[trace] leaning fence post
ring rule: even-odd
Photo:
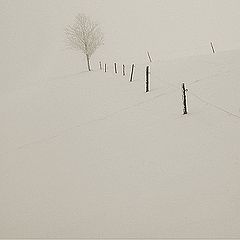
[[[213,54],[214,53],[216,52],[214,46],[212,42],[210,42]]]
[[[183,96],[182,94],[183,102],[183,115],[187,114],[188,113],[187,104],[187,98],[186,91],[187,93],[188,89],[187,90],[184,83],[182,84],[182,88]]]
[[[148,50],[147,53],[150,63],[152,62],[152,59]]]
[[[135,65],[133,63],[132,65],[130,78],[130,82],[134,81],[133,80],[133,77]]]
[[[150,73],[149,68],[149,66],[147,66],[146,69],[146,93],[150,91],[149,84],[150,79],[149,78]]]

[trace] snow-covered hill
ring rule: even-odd
[[[107,74],[97,69],[91,73],[83,72],[46,80],[17,89],[3,92],[0,98],[1,121],[0,159],[0,237],[45,238],[98,237],[113,238],[120,237],[172,238],[176,237],[223,238],[240,237],[240,152],[239,148],[240,126],[240,83],[239,79],[240,51],[232,51],[218,54],[186,58],[177,60],[151,63],[151,93],[144,93],[144,70],[147,64],[137,64],[133,83],[129,83],[129,65],[126,78],[114,73],[112,67]],[[181,82],[187,83],[189,114],[182,116]]]

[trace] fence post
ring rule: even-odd
[[[152,62],[152,59],[149,52],[147,52],[147,53],[150,63]]]
[[[133,63],[132,65],[130,78],[130,82],[134,81],[133,80],[133,77],[135,65]]]
[[[127,75],[125,73],[125,65],[123,63],[122,69],[123,71],[122,72],[123,76]]]
[[[182,95],[183,101],[183,115],[187,114],[188,113],[187,104],[187,98],[186,91],[187,93],[188,89],[186,89],[184,82],[182,85],[183,97]]]
[[[104,67],[104,71],[107,72],[107,64],[105,64]]]
[[[146,93],[150,91],[149,84],[150,79],[149,78],[150,71],[149,70],[149,66],[147,66],[146,69]]]
[[[214,46],[212,42],[209,44],[211,44],[212,52],[215,53],[216,52]]]
[[[117,74],[117,63],[114,63],[115,74]]]
[[[101,61],[99,62],[100,70],[102,70],[102,62]]]

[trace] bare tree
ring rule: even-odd
[[[88,70],[91,71],[90,59],[91,57],[99,46],[103,45],[103,34],[98,24],[90,19],[89,17],[83,14],[78,14],[75,19],[75,21],[73,25],[71,25],[67,26],[65,30],[67,43],[68,47],[74,50],[80,50],[86,57]]]

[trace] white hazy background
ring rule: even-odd
[[[236,0],[142,0],[55,0],[0,0],[0,23],[1,35],[0,42],[1,62],[0,69],[1,75],[0,86],[3,91],[41,80],[85,70],[85,60],[79,53],[66,50],[64,31],[65,26],[72,23],[77,13],[85,13],[101,24],[105,37],[105,44],[97,53],[92,60],[96,62],[100,60],[107,61],[141,62],[146,60],[146,50],[150,51],[153,59],[163,60],[168,58],[209,53],[210,49],[209,42],[213,40],[217,51],[239,48],[240,44],[239,24],[240,20],[240,1]]]
[[[240,238],[240,187],[239,121],[240,117],[240,50],[222,51],[240,48],[240,0],[159,1],[141,0],[128,1],[66,0],[0,0],[0,57],[0,238],[13,238],[140,237],[157,237]],[[78,13],[85,13],[100,23],[105,35],[105,45],[97,51],[92,60],[95,70],[100,60],[109,64],[117,63],[137,63],[133,81],[130,85],[127,79],[110,71],[106,74],[100,71],[86,72],[85,58],[80,53],[67,50],[64,41],[64,27],[71,24]],[[154,61],[151,65],[151,91],[148,95],[144,93],[144,71],[147,58],[146,51],[150,51]],[[182,116],[181,85],[184,81],[188,89],[189,116]],[[218,54],[211,54],[210,41],[214,42]],[[179,58],[179,56],[204,55],[195,57]]]

